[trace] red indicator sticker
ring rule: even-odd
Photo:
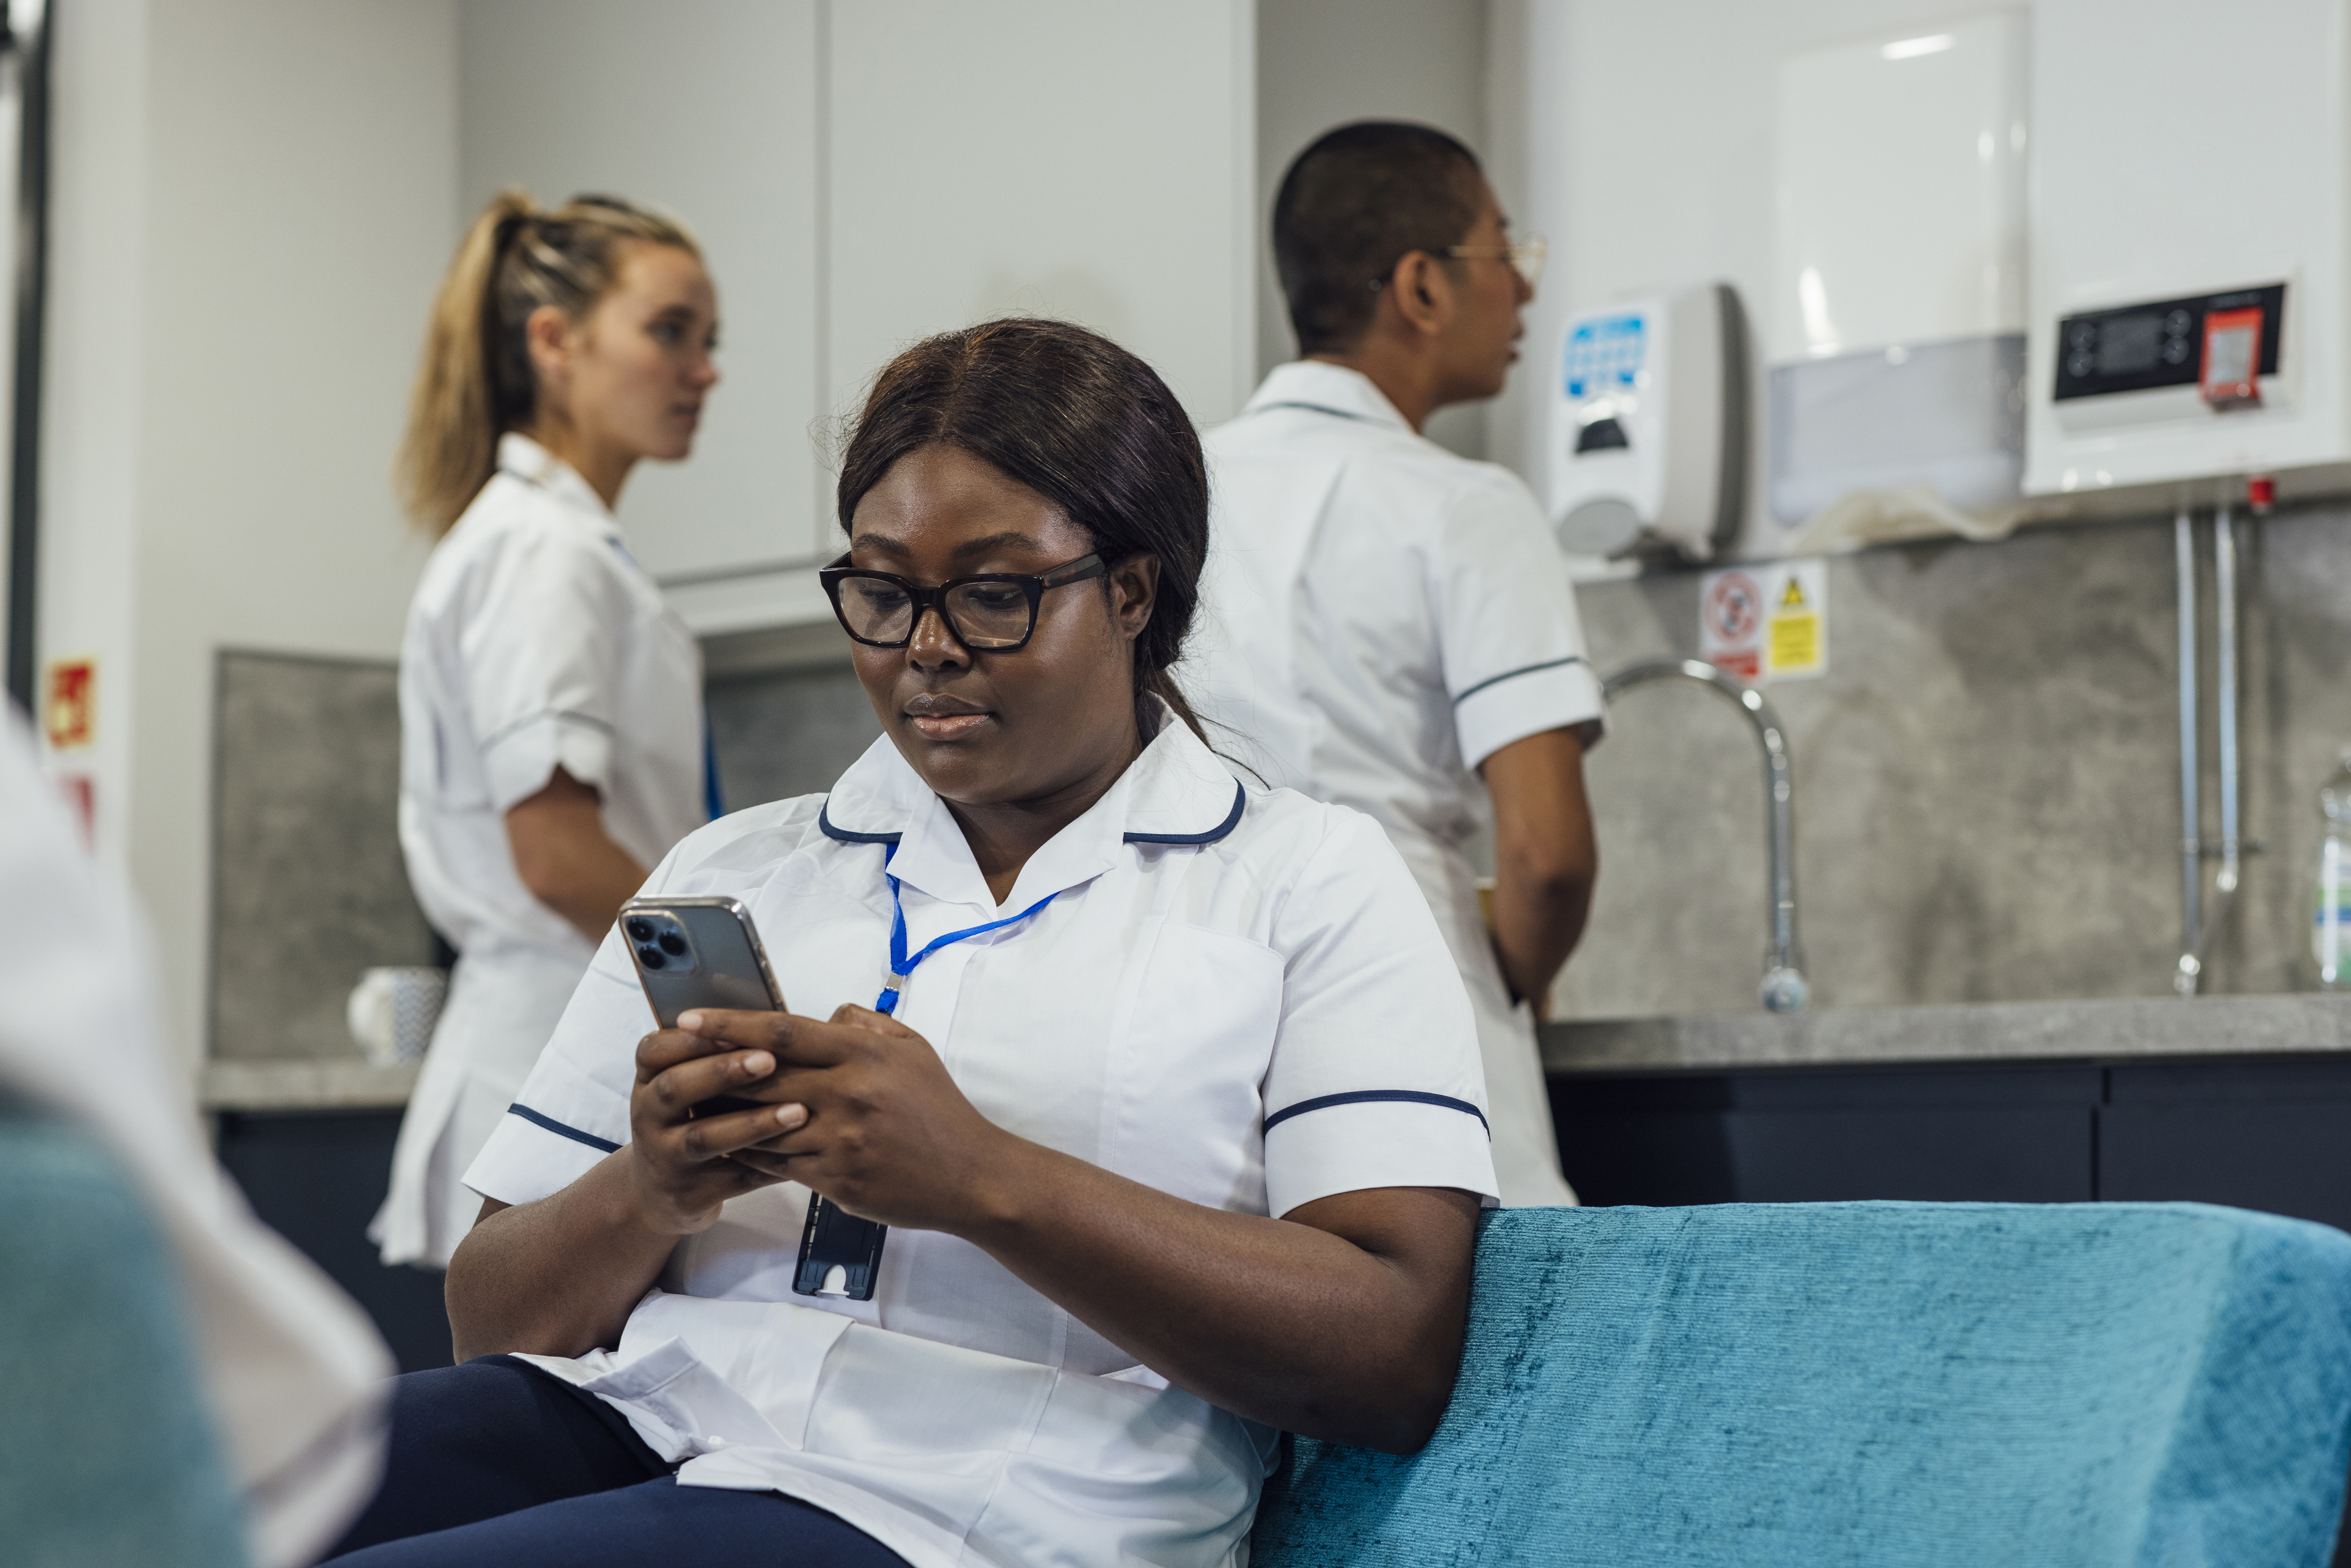
[[[2216,408],[2259,405],[2261,400],[2258,381],[2263,312],[2258,308],[2209,313],[2205,318],[2204,348],[2200,382],[2203,399]]]
[[[85,658],[54,661],[48,665],[45,711],[46,729],[49,747],[59,751],[89,745],[94,740],[95,660]]]

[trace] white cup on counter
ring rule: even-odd
[[[430,967],[381,967],[366,969],[347,1002],[347,1023],[352,1038],[372,1066],[384,1068],[411,1064],[422,1060],[448,993],[449,971]]]

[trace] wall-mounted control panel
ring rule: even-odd
[[[2166,515],[2187,497],[2240,496],[2244,476],[2273,475],[2283,498],[2351,491],[2351,0],[2032,0],[2029,329],[2024,491],[2050,516]],[[2209,99],[2214,82],[2257,83],[2257,110],[2217,115],[2181,109]]]
[[[2261,287],[2093,310],[2063,317],[2058,325],[2053,397],[2057,402],[2129,392],[2203,384],[2208,357],[2222,377],[2215,384],[2234,387],[2259,377],[2278,375],[2288,288],[2281,282]]]

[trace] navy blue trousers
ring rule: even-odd
[[[499,1355],[394,1379],[386,1476],[377,1497],[330,1554],[350,1568],[446,1568],[496,1564],[503,1568],[627,1568],[689,1559],[699,1568],[908,1568],[900,1556],[831,1513],[782,1495],[677,1485],[668,1466],[603,1402],[509,1356]]]

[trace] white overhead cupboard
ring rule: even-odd
[[[836,552],[828,447],[872,374],[910,340],[998,313],[1028,311],[1072,318],[1106,332],[1155,364],[1203,424],[1227,418],[1245,396],[1255,368],[1254,7],[1244,0],[1160,5],[1053,0],[982,5],[951,0],[471,0],[460,7],[460,186],[469,207],[512,183],[549,202],[580,189],[609,189],[679,212],[705,240],[722,295],[724,383],[713,400],[693,462],[633,478],[624,514],[632,546],[699,632],[728,631],[823,615],[811,568]]]

